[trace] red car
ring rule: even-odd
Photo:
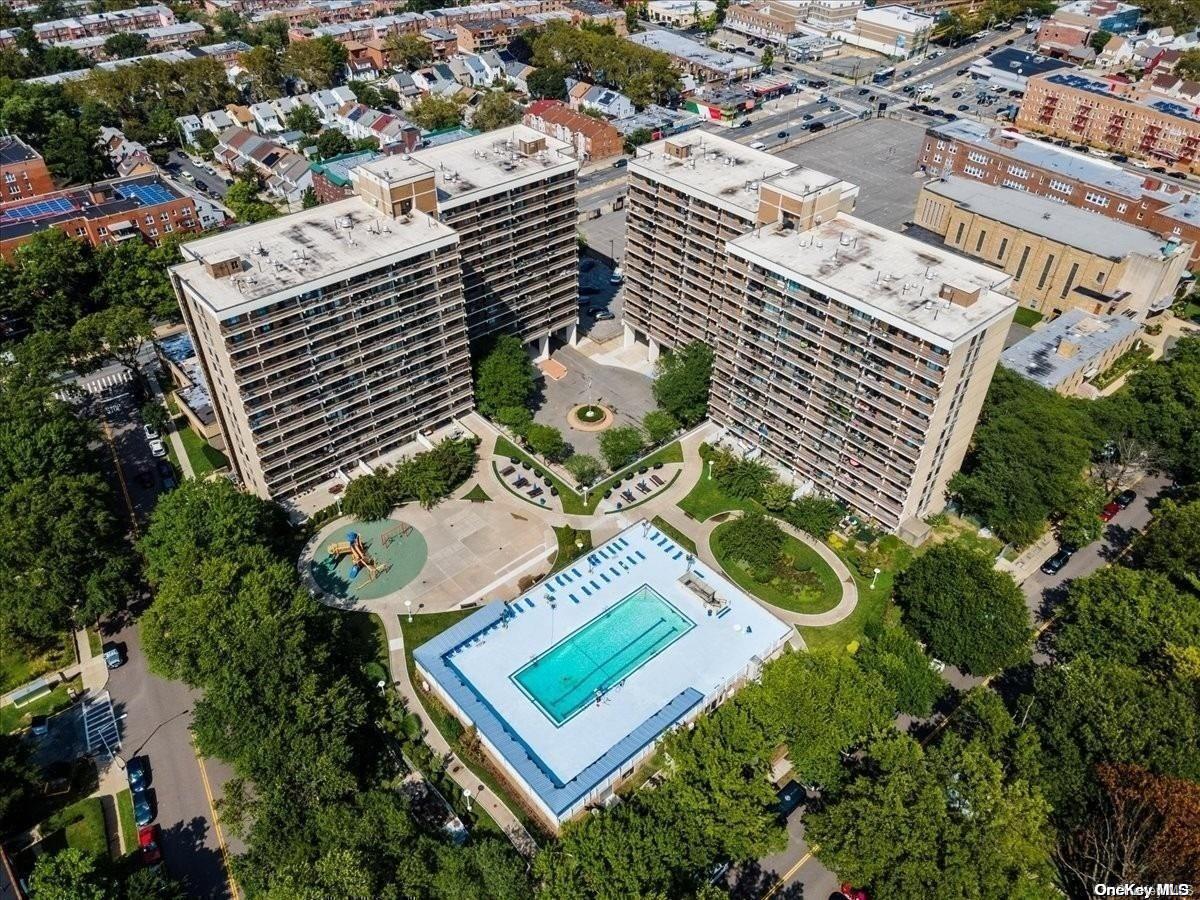
[[[1110,522],[1121,509],[1121,508],[1116,502],[1110,502],[1105,506],[1100,514],[1100,519],[1105,522]]]
[[[147,865],[156,865],[162,861],[162,853],[160,844],[161,838],[161,830],[159,825],[155,824],[141,827],[138,833],[139,844],[143,862]]]

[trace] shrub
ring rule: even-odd
[[[636,458],[644,445],[643,437],[640,431],[632,426],[619,426],[602,433],[599,439],[601,452],[611,469],[616,470],[630,462]]]
[[[526,442],[530,448],[550,461],[559,461],[567,455],[568,447],[560,430],[551,426],[534,423],[525,428],[524,437]]]
[[[395,504],[392,499],[393,491],[390,476],[386,473],[376,473],[355,478],[346,488],[342,500],[342,509],[344,513],[366,521],[382,519],[386,517]]]
[[[742,562],[751,569],[756,578],[769,579],[771,572],[780,560],[785,539],[783,531],[771,520],[759,513],[749,513],[721,527],[718,536],[720,551],[728,558]]]
[[[603,472],[602,464],[593,456],[586,454],[572,454],[563,465],[579,485],[592,485]]]
[[[764,488],[776,478],[769,467],[756,461],[744,459],[724,450],[718,450],[713,458],[712,469],[713,478],[721,489],[733,497],[748,500],[761,500]]]
[[[819,538],[825,538],[832,532],[847,513],[846,507],[839,502],[830,498],[808,496],[797,499],[788,504],[781,514],[782,518],[795,528]]]
[[[666,441],[677,431],[679,424],[672,414],[664,410],[659,409],[648,412],[643,418],[643,426],[652,443],[658,444]]]
[[[792,486],[776,481],[765,484],[762,490],[761,502],[767,510],[777,513],[783,511],[789,504],[794,490]]]

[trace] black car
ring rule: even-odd
[[[1130,506],[1137,496],[1136,492],[1130,489],[1127,489],[1117,494],[1113,501],[1119,509],[1124,510]]]
[[[960,104],[957,108],[959,112],[964,112],[969,111],[970,108],[968,104]]]
[[[1050,575],[1054,575],[1061,571],[1070,559],[1072,555],[1072,551],[1066,548],[1062,548],[1045,562],[1041,567],[1041,571],[1045,574]]]
[[[956,121],[958,118],[957,114],[952,112],[946,112],[941,115],[947,121]]]
[[[751,127],[752,121],[748,119],[743,119],[737,127],[742,128]]]
[[[806,791],[795,781],[790,781],[777,792],[777,812],[781,819],[786,819],[806,798]]]
[[[148,757],[143,756],[135,756],[130,759],[126,766],[126,772],[129,783],[134,788],[143,789],[150,784],[150,774]]]
[[[956,77],[961,77],[969,72],[969,68],[960,68],[956,73]]]
[[[1170,172],[1167,176],[1180,180],[1186,180],[1188,176],[1182,172]]]
[[[864,96],[870,93],[870,88],[861,88],[858,92],[858,96]]]
[[[825,130],[826,126],[823,122],[811,122],[807,127],[810,132],[816,132],[820,131]]]
[[[623,157],[615,161],[612,165],[615,168],[622,168],[628,166],[628,159]]]

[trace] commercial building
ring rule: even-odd
[[[751,57],[739,54],[721,52],[670,31],[662,30],[651,30],[632,35],[627,39],[642,46],[665,53],[673,59],[681,71],[691,75],[699,81],[736,80],[755,74],[761,67],[758,61]]]
[[[803,36],[826,35],[838,30],[849,30],[853,25],[856,14],[863,6],[862,0],[767,0],[746,4],[731,4],[727,10],[723,27],[745,34],[752,38],[782,44]]]
[[[905,6],[887,5],[860,9],[856,14],[854,22],[850,29],[833,32],[831,36],[843,42],[899,59],[906,59],[924,50],[936,20],[933,16],[920,14]]]
[[[999,89],[1025,91],[1029,77],[1071,68],[1071,64],[1062,60],[1037,54],[1011,47],[1004,47],[972,63],[969,70],[972,77],[987,80],[990,86]]]
[[[15,135],[1,135],[0,140],[0,202],[10,202],[26,199],[53,191],[55,187],[49,171],[41,155]]]
[[[919,158],[919,166],[931,176],[957,175],[1046,197],[1147,230],[1164,239],[1176,239],[1193,246],[1192,267],[1200,266],[1200,195],[1178,181],[1152,173],[1136,173],[1111,162],[1050,143],[1025,137],[1013,130],[996,129],[966,118],[929,128]]]
[[[395,218],[352,198],[182,245],[186,261],[170,270],[234,470],[248,489],[262,497],[291,497],[359,467],[470,410],[471,387],[458,238],[453,230],[416,209]]]
[[[588,809],[612,803],[615,788],[652,754],[659,738],[729,698],[737,688],[757,678],[764,664],[782,652],[793,630],[714,569],[701,563],[647,521],[639,521],[514,601],[493,601],[413,651],[419,677],[463,724],[473,729],[485,754],[551,830]]]
[[[645,5],[645,15],[648,20],[678,28],[689,28],[698,24],[716,12],[715,0],[649,0]]]
[[[628,169],[625,323],[626,344],[647,343],[652,359],[660,351],[702,339],[717,351],[709,412],[746,454],[762,454],[792,474],[796,487],[834,495],[890,531],[919,532],[916,520],[940,506],[947,481],[960,465],[1016,304],[996,291],[1008,280],[1003,273],[848,216],[859,191],[854,185],[710,134],[688,133],[640,148]]]
[[[1113,78],[1102,78],[1080,72],[1038,75],[1029,79],[1016,121],[1018,127],[1154,161],[1163,166],[1200,174],[1200,115],[1194,106],[1152,93],[1136,96],[1132,85]]]
[[[1034,43],[1041,52],[1081,59],[1092,59],[1095,55],[1095,50],[1088,45],[1095,33],[1124,34],[1135,29],[1141,17],[1141,8],[1116,0],[1075,0],[1059,7],[1043,22]]]
[[[1164,240],[1140,228],[1104,218],[1078,208],[1016,190],[987,185],[955,176],[927,183],[918,197],[914,223],[942,237],[947,246],[1000,268],[1013,277],[1008,291],[1024,305],[1051,317],[1073,308],[1099,314],[1127,314],[1139,320],[1172,304],[1179,281],[1186,274],[1193,247],[1174,240]]]
[[[1140,329],[1138,323],[1125,316],[1096,315],[1077,309],[1066,312],[1052,322],[1035,331],[1004,351],[1000,363],[1006,368],[1046,388],[1067,396],[1080,393],[1086,381],[1106,370],[1122,355],[1137,346]]]
[[[596,161],[620,155],[623,151],[623,136],[612,124],[571,109],[560,100],[547,100],[534,101],[526,110],[523,120],[526,125],[541,133],[555,138],[572,146],[580,161]]]
[[[136,238],[155,243],[167,235],[180,231],[200,231],[200,225],[194,200],[157,175],[145,175],[95,183],[89,186],[49,192],[30,198],[0,204],[0,257],[9,258],[14,250],[37,232],[54,227],[73,237],[97,246]]]

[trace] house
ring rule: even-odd
[[[263,134],[282,131],[284,127],[283,121],[275,107],[268,102],[261,102],[250,105],[249,109],[255,124],[255,130]]]
[[[452,96],[459,92],[460,84],[448,63],[438,63],[431,66],[416,70],[412,74],[413,82],[423,93],[447,96]]]
[[[98,144],[109,158],[120,177],[157,174],[159,170],[149,154],[146,147],[140,143],[129,139],[119,129],[103,126],[100,130]]]
[[[175,121],[180,137],[182,143],[186,145],[195,145],[196,139],[201,132],[206,129],[200,118],[194,115],[186,115],[177,118]]]
[[[527,80],[529,76],[536,72],[537,68],[515,60],[507,60],[504,65],[504,77],[524,94],[529,95],[529,90]]]
[[[405,105],[421,93],[410,73],[403,70],[397,70],[384,83],[383,87],[394,92],[401,98],[401,102]]]
[[[524,117],[524,123],[540,133],[570,143],[581,160],[599,160],[620,155],[623,151],[623,138],[620,132],[609,123],[570,109],[566,104],[556,100],[539,100],[529,106]]]
[[[636,111],[633,101],[622,93],[602,86],[588,85],[586,90],[579,97],[572,91],[570,103],[571,108],[581,112],[587,109],[593,109],[598,111],[608,119],[619,119],[634,115]]]
[[[263,178],[269,191],[289,203],[299,203],[306,188],[311,187],[311,173],[308,160],[278,143],[256,134],[246,128],[232,127],[220,134],[218,145],[214,151],[214,158],[235,172],[253,170]]]

